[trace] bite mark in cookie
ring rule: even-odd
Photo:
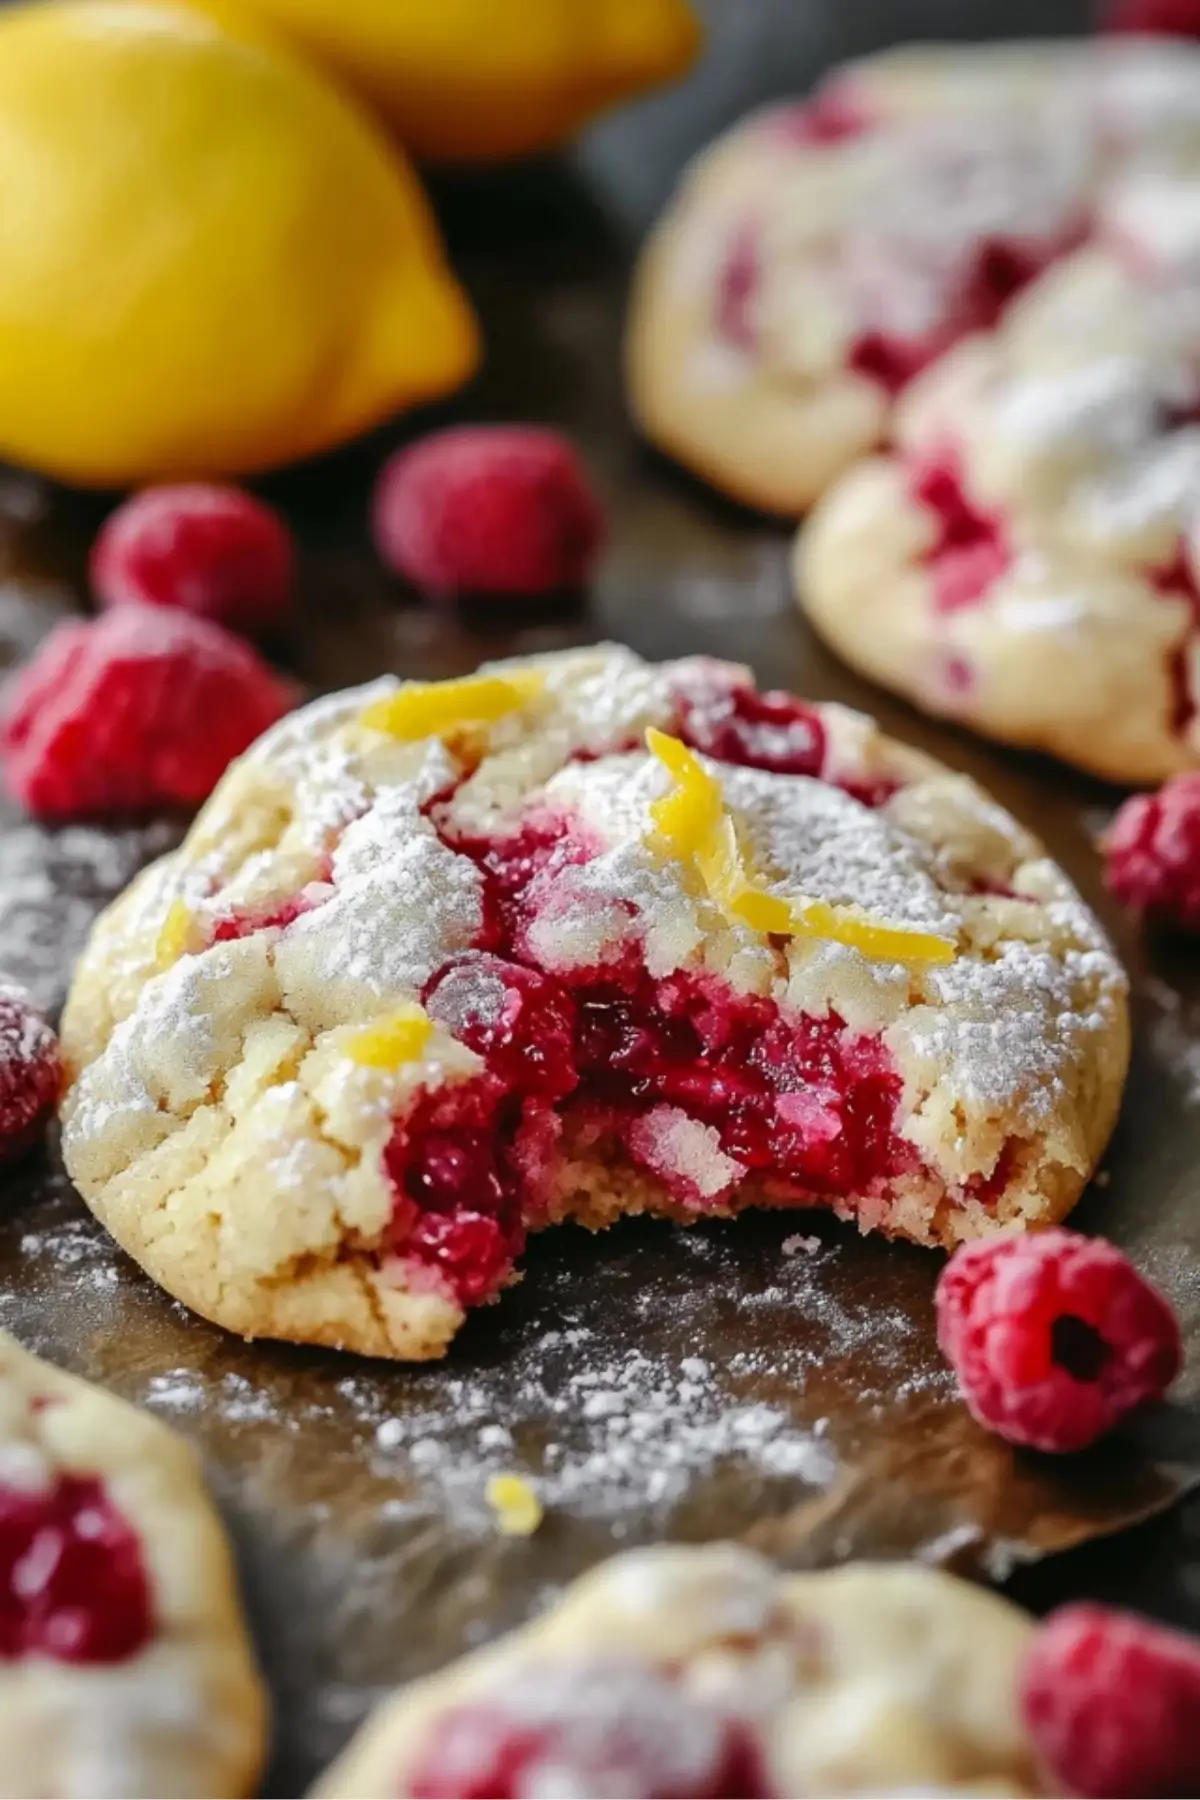
[[[229,776],[179,853],[147,872],[101,923],[81,967],[63,1027],[73,1081],[64,1106],[64,1153],[87,1201],[169,1291],[234,1330],[315,1340],[403,1358],[439,1355],[466,1313],[511,1281],[527,1233],[567,1218],[595,1227],[643,1210],[688,1222],[754,1205],[827,1205],[861,1226],[936,1244],[1061,1216],[1075,1200],[1107,1138],[1123,1081],[1127,1031],[1123,978],[1098,928],[1041,849],[973,787],[844,710],[756,691],[746,670],[697,658],[655,667],[606,646],[431,689],[392,683],[319,703],[272,734]],[[480,718],[480,694],[509,698]]]

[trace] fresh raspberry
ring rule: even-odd
[[[399,452],[386,463],[377,482],[373,504],[373,528],[379,555],[391,569],[426,591],[437,594],[538,596],[581,584],[588,578],[605,535],[603,516],[576,450],[553,430],[521,426],[467,426],[440,431]]]
[[[237,487],[191,484],[150,488],[130,498],[107,519],[93,546],[90,571],[92,586],[102,608],[139,604],[178,609],[251,634],[280,625],[290,610],[294,570],[293,540],[286,524],[272,508]]]
[[[36,1655],[74,1663],[110,1663],[126,1659],[142,1649],[153,1633],[151,1594],[138,1540],[97,1479],[66,1474],[47,1490],[0,1486],[0,1661]]]
[[[1200,771],[1175,776],[1156,793],[1136,796],[1125,802],[1116,815],[1104,840],[1107,886],[1120,901],[1146,915],[1195,931],[1200,930]]]
[[[667,1675],[648,1664],[612,1657],[587,1662],[551,1664],[521,1672],[479,1699],[452,1708],[439,1718],[407,1780],[406,1791],[422,1800],[531,1800],[542,1795],[642,1796],[646,1800],[764,1795],[760,1760],[747,1728],[710,1700],[695,1700]]]
[[[121,607],[95,620],[67,622],[54,630],[12,684],[0,728],[7,789],[36,816],[50,820],[144,809],[160,805],[194,806],[206,798],[227,766],[292,705],[292,694],[248,645],[216,625],[183,613],[145,607]]]
[[[1200,0],[1114,0],[1105,11],[1102,21],[1102,30],[1119,33],[1158,34],[1188,38],[1200,38]]]
[[[1026,1729],[1051,1784],[1046,1791],[1115,1800],[1144,1800],[1200,1794],[1200,1643],[1131,1615],[1090,1603],[1061,1608],[1042,1626],[1025,1657],[1021,1678],[1021,1704]]]
[[[0,1165],[15,1159],[35,1142],[56,1103],[62,1069],[56,1036],[23,989],[0,979]]]
[[[1033,1235],[1003,1234],[960,1247],[941,1274],[936,1295],[939,1346],[956,1371],[964,1399],[975,1417],[1009,1441],[1053,1453],[1080,1450],[1096,1440],[1139,1404],[1162,1395],[1180,1369],[1180,1330],[1168,1302],[1138,1274],[1123,1253],[1110,1243],[1057,1228]]]

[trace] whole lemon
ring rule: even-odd
[[[378,129],[290,49],[258,37],[253,25],[137,0],[47,0],[0,13],[0,456],[81,484],[110,485],[258,470],[325,449],[407,405],[449,391],[470,373],[478,354],[473,316],[444,262],[435,226],[416,179]]]
[[[251,11],[275,23],[336,72],[393,123],[404,143],[420,157],[448,161],[488,160],[537,152],[561,141],[591,115],[615,101],[681,74],[694,59],[702,35],[687,0],[242,0]]]

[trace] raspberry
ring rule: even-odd
[[[605,535],[603,517],[577,452],[555,431],[523,426],[471,426],[444,430],[400,451],[385,464],[377,482],[373,504],[373,528],[379,555],[391,569],[430,593],[538,596],[579,585],[588,578]]]
[[[134,1655],[150,1638],[153,1628],[150,1590],[137,1538],[95,1478],[63,1475],[48,1491],[0,1487],[0,1661],[36,1655],[74,1663],[111,1663]]]
[[[442,1715],[418,1757],[405,1789],[419,1800],[523,1800],[541,1795],[643,1796],[645,1800],[671,1800],[675,1797],[757,1796],[765,1793],[759,1759],[747,1727],[710,1700],[693,1699],[665,1674],[645,1663],[613,1657],[525,1669],[481,1699],[465,1702]]]
[[[440,969],[422,996],[427,1011],[486,1062],[513,1090],[554,1100],[571,1093],[579,1080],[574,1061],[575,1010],[571,999],[558,984],[539,972],[486,953],[470,951],[453,958]]]
[[[1046,1790],[1114,1800],[1142,1800],[1200,1794],[1200,1643],[1131,1615],[1092,1604],[1075,1604],[1053,1614],[1037,1634],[1025,1658],[1021,1681],[1021,1704],[1026,1729],[1052,1785]]]
[[[13,1160],[36,1141],[57,1100],[61,1071],[59,1051],[55,1034],[34,1006],[31,998],[21,989],[0,979],[0,1164]]]
[[[123,606],[95,620],[67,622],[56,629],[14,681],[0,728],[7,789],[36,816],[51,820],[145,809],[160,805],[194,806],[206,798],[229,763],[290,707],[291,693],[249,646],[216,625],[180,612]]]
[[[1200,37],[1200,0],[1116,0],[1106,10],[1101,29],[1118,33],[1158,34],[1191,38]]]
[[[192,484],[149,488],[126,501],[106,521],[93,546],[90,574],[97,601],[105,608],[139,604],[179,609],[250,634],[281,624],[289,612],[294,570],[293,544],[287,525],[271,507],[236,487]]]
[[[714,684],[690,688],[680,695],[680,735],[691,746],[720,761],[776,773],[819,777],[824,761],[827,735],[817,711],[783,690],[760,692],[748,685]]]
[[[1178,1372],[1181,1359],[1180,1329],[1166,1300],[1139,1275],[1122,1252],[1111,1244],[1057,1228],[1033,1235],[1007,1234],[974,1242],[958,1250],[940,1275],[936,1298],[939,1345],[957,1374],[963,1396],[974,1417],[1009,1441],[1046,1451],[1069,1452],[1087,1447],[1139,1404],[1162,1395]]]
[[[1177,775],[1155,794],[1135,796],[1122,804],[1104,840],[1107,885],[1118,899],[1144,914],[1194,931],[1200,929],[1200,772]]]

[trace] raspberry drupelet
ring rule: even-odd
[[[936,1300],[939,1345],[958,1376],[962,1396],[976,1419],[1012,1443],[1050,1452],[1070,1452],[1086,1448],[1142,1403],[1162,1396],[1178,1372],[1182,1356],[1179,1327],[1167,1300],[1146,1282],[1116,1246],[1059,1228],[1032,1235],[1007,1234],[963,1246],[954,1254],[938,1281]]]

